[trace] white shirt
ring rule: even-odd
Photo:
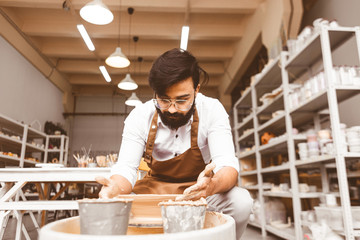
[[[198,138],[198,146],[200,149],[205,163],[208,164],[211,160],[216,164],[215,173],[222,168],[226,166],[230,166],[239,171],[239,163],[235,155],[233,140],[228,115],[221,103],[216,99],[207,97],[198,92],[195,102],[199,117]],[[137,178],[137,170],[146,145],[148,135],[153,115],[156,110],[152,100],[151,100],[133,109],[125,121],[122,142],[120,149],[118,161],[111,169],[111,174],[118,174],[124,177],[134,186]],[[153,157],[158,161],[165,161],[183,153],[191,147],[191,130],[192,116],[187,124],[181,127],[176,130],[172,130],[162,123],[160,116],[158,118],[158,127],[153,152]]]

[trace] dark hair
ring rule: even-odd
[[[150,87],[154,90],[156,94],[161,95],[165,95],[167,88],[192,76],[194,87],[194,90],[198,85],[200,81],[200,75],[203,74],[204,78],[201,84],[206,84],[209,79],[208,73],[199,66],[197,61],[195,57],[189,52],[178,48],[174,48],[174,49],[167,51],[157,58],[153,64],[149,74],[149,81]]]

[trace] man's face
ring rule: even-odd
[[[188,122],[192,115],[194,111],[195,107],[195,99],[196,95],[199,90],[199,86],[194,90],[192,78],[191,77],[187,79],[173,85],[166,90],[165,96],[156,96],[157,99],[164,99],[171,100],[171,104],[169,108],[163,109],[156,108],[158,112],[163,123],[172,129],[176,129],[184,125]],[[176,104],[176,100],[182,100],[177,103]],[[188,109],[184,111],[182,109]]]

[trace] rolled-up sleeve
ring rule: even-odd
[[[237,158],[235,155],[235,151],[234,146],[231,129],[229,120],[228,115],[224,108],[220,102],[216,101],[213,106],[212,111],[209,111],[208,119],[212,119],[208,123],[208,141],[210,153],[212,161],[216,164],[215,173],[224,167],[229,166],[235,168],[239,173],[239,163]]]
[[[122,137],[122,141],[119,153],[118,162],[112,167],[111,172],[112,175],[116,174],[120,175],[124,177],[134,186],[137,179],[137,172],[141,158],[142,157],[145,145],[144,124],[144,118],[141,109],[135,108],[128,116],[125,121],[123,133]]]

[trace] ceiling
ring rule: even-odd
[[[27,41],[44,59],[48,64],[55,68],[66,81],[71,84],[73,94],[89,94],[113,92],[117,85],[127,72],[131,73],[132,77],[139,85],[138,91],[146,93],[151,92],[148,86],[147,77],[153,61],[164,52],[180,45],[181,28],[187,20],[190,27],[188,50],[197,57],[201,65],[210,75],[211,81],[202,90],[216,96],[218,87],[227,67],[233,56],[237,43],[242,39],[247,22],[250,17],[264,0],[193,0],[189,1],[185,0],[102,0],[114,14],[114,19],[110,24],[101,26],[88,23],[80,18],[79,11],[89,0],[0,0],[0,12],[23,36]],[[120,23],[120,46],[125,55],[131,60],[130,68],[118,69],[106,66],[112,78],[112,83],[107,83],[102,76],[98,68],[99,65],[105,65],[104,61],[115,49],[118,43]],[[89,51],[75,26],[80,23],[84,24],[96,48],[94,52]],[[130,6],[136,11],[130,16],[127,11]],[[139,41],[135,44],[132,36],[139,36]],[[143,61],[139,62],[137,57],[142,57]]]

